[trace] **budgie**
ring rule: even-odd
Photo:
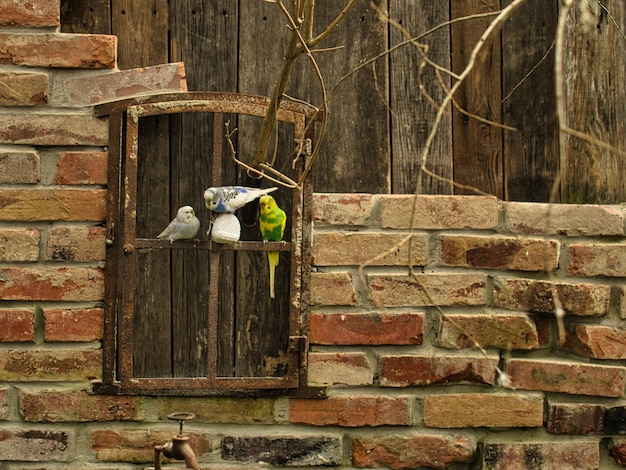
[[[179,208],[176,216],[162,232],[156,237],[159,239],[168,239],[171,243],[175,240],[190,239],[194,238],[199,231],[200,223],[199,219],[195,215],[193,208],[190,206],[184,206]]]
[[[259,219],[260,230],[263,240],[274,242],[281,241],[283,237],[286,223],[286,214],[277,204],[273,197],[268,195],[265,195],[260,198],[259,203],[260,212]],[[269,266],[269,273],[270,295],[271,299],[275,297],[274,281],[275,277],[275,269],[279,262],[279,251],[267,251]]]
[[[215,212],[222,213],[233,213],[238,209],[242,207],[246,204],[279,188],[275,187],[264,189],[239,186],[222,186],[220,187],[211,187],[205,190],[204,195],[205,203],[207,208]]]

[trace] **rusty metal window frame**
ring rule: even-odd
[[[293,190],[292,229],[290,242],[275,242],[241,241],[231,244],[218,244],[211,240],[195,242],[148,239],[135,237],[139,117],[194,112],[214,113],[211,186],[219,186],[223,138],[223,114],[264,116],[269,104],[269,98],[235,93],[182,92],[152,95],[102,104],[95,107],[96,116],[109,118],[109,175],[107,197],[107,245],[105,279],[105,306],[102,381],[94,383],[94,392],[104,394],[188,395],[290,395],[324,397],[324,388],[307,386],[308,318],[308,284],[310,269],[311,221],[311,186],[309,177],[301,187]],[[210,279],[219,279],[219,256],[224,250],[285,251],[291,252],[288,359],[288,375],[279,377],[226,377],[217,375],[217,301],[219,282],[211,282],[209,288],[208,352],[206,377],[133,377],[133,324],[136,251],[143,248],[162,249],[180,248],[210,251]],[[312,138],[311,120],[315,118],[316,109],[303,103],[287,101],[281,104],[278,114],[279,121],[292,124],[296,141],[302,142]],[[307,163],[300,158],[302,167]]]

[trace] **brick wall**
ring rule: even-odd
[[[59,34],[59,0],[1,0],[0,15],[0,362],[0,468],[21,469],[143,468],[153,460],[152,445],[170,440],[176,428],[164,418],[173,410],[192,410],[197,417],[187,429],[204,468],[258,468],[259,460],[271,466],[359,468],[611,469],[626,465],[626,366],[626,330],[624,206],[552,206],[524,203],[503,203],[488,197],[419,197],[411,232],[412,196],[317,194],[314,201],[314,244],[312,252],[309,383],[328,386],[328,399],[101,396],[91,394],[91,381],[101,376],[101,354],[107,125],[93,116],[91,104],[142,92],[185,89],[183,64],[168,64],[125,72],[116,68],[116,40],[113,36]],[[408,275],[409,255],[417,275]]]

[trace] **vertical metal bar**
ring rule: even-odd
[[[123,215],[124,223],[123,227],[122,248],[123,255],[122,270],[124,282],[122,284],[122,297],[120,327],[120,348],[121,352],[120,371],[120,378],[123,383],[127,383],[133,378],[133,334],[134,296],[136,284],[136,257],[135,250],[137,175],[138,143],[138,126],[139,116],[135,107],[131,106],[127,109],[126,124],[126,143],[125,148],[123,192]]]
[[[105,293],[103,343],[103,383],[110,385],[115,381],[117,338],[116,318],[118,305],[118,292],[116,280],[118,276],[118,261],[120,250],[120,242],[118,235],[120,231],[120,161],[122,150],[122,138],[123,126],[122,113],[118,112],[109,115],[109,140],[108,163],[107,196],[106,237]]]

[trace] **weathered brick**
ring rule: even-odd
[[[492,229],[498,226],[498,203],[495,197],[440,196],[420,195],[417,200],[417,209],[413,228],[418,229]],[[379,202],[382,228],[404,229],[410,228],[415,196],[411,195],[389,195],[380,198]]]
[[[110,35],[82,34],[53,33],[47,34],[32,34],[24,33],[20,34],[0,33],[0,64],[5,64],[38,67],[72,68],[89,69],[111,69],[116,67],[116,59],[117,37]]]
[[[42,146],[71,146],[75,145],[98,146],[108,145],[108,126],[106,120],[87,114],[83,115],[71,114],[22,114],[0,114],[0,143]]]
[[[9,388],[0,388],[0,421],[6,420],[8,416],[9,406]]]
[[[59,4],[59,0],[3,0],[0,10],[0,25],[5,26],[22,26],[45,27],[54,27],[60,25]]]
[[[172,410],[192,410],[195,416],[192,423],[229,424],[273,424],[277,421],[274,415],[275,409],[275,399],[267,398],[194,397],[159,397],[158,402],[158,411],[160,420],[165,420]]]
[[[581,355],[599,359],[612,359],[621,360],[626,359],[626,330],[598,325],[585,325],[576,325],[574,332],[570,332],[567,336],[565,347]]]
[[[626,466],[626,439],[620,438],[612,438],[609,443],[609,454],[618,465],[622,466]]]
[[[101,340],[103,335],[103,309],[99,308],[81,309],[50,309],[44,308],[45,328],[45,340],[50,342],[59,341],[65,342],[78,341],[84,342]]]
[[[574,275],[587,276],[597,276],[626,277],[626,244],[574,244],[569,246],[569,252],[571,260],[567,270]]]
[[[448,353],[444,355],[429,354],[425,355],[404,355],[382,354],[379,359],[379,382],[382,387],[401,387],[414,386],[443,385],[453,383],[493,384],[495,380],[496,370],[500,357],[496,354],[485,356],[480,354],[470,355],[453,355]]]
[[[38,153],[34,151],[29,150],[27,151],[4,151],[0,152],[0,184],[29,184],[39,182],[40,178],[40,159]]]
[[[582,204],[555,204],[503,202],[506,229],[511,233],[526,234],[559,235],[572,236],[619,235],[624,235],[624,213],[619,206],[606,206]]]
[[[579,435],[598,434],[603,435],[622,434],[626,433],[626,406],[613,406],[596,404],[578,403],[556,403],[550,402],[548,412],[548,420],[546,426],[546,431],[557,434]]]
[[[106,190],[100,189],[0,189],[0,221],[103,221],[106,216]]]
[[[626,383],[626,368],[622,367],[570,362],[546,359],[513,359],[508,362],[506,371],[512,382],[512,387],[529,390],[538,390],[583,395],[614,397],[623,397]]]
[[[91,395],[84,391],[71,392],[66,390],[59,391],[45,390],[41,391],[24,391],[20,392],[19,411],[26,422],[63,422],[120,421],[136,421],[142,418],[140,397],[128,396]]]
[[[495,278],[494,283],[494,295],[493,302],[494,306],[514,310],[523,310],[542,313],[554,313],[555,309],[552,292],[556,292],[566,314],[582,316],[605,316],[608,312],[610,301],[610,286],[579,283],[579,284],[544,281],[537,281],[529,279],[515,279]]]
[[[339,313],[311,313],[310,318],[310,342],[314,344],[337,345],[399,345],[422,344],[424,331],[424,312],[398,313],[370,312],[360,312],[347,314]]]
[[[166,430],[126,430],[98,429],[90,433],[92,449],[96,452],[97,461],[108,462],[148,463],[154,461],[154,444],[162,444],[171,441],[177,430],[168,429]],[[210,438],[208,434],[185,431],[185,435],[189,436],[189,442],[198,457],[205,455],[211,450]]]
[[[32,310],[20,309],[0,309],[0,342],[34,342],[34,315]]]
[[[28,262],[37,261],[39,257],[39,250],[40,234],[38,230],[32,229],[24,229],[0,228],[0,262]]]
[[[94,301],[103,299],[104,291],[103,271],[101,269],[80,267],[66,268],[35,267],[31,268],[13,267],[0,267],[0,297],[4,300],[39,300],[62,301]]]
[[[55,179],[55,183],[59,184],[76,185],[107,185],[107,168],[108,152],[66,152],[61,155],[59,160],[57,173]]]
[[[483,450],[483,468],[487,470],[527,470],[531,469],[554,470],[595,470],[599,468],[600,462],[599,445],[597,441],[576,441],[541,442],[525,442],[495,441],[486,443]]]
[[[310,278],[311,305],[354,305],[356,300],[354,287],[350,273],[316,272],[312,272]]]
[[[263,437],[248,436],[244,437],[224,436],[222,440],[222,459],[230,461],[249,462],[258,465],[264,464],[296,467],[321,466],[335,466],[341,464],[343,452],[341,438],[337,437],[321,436],[279,437]]]
[[[43,429],[13,430],[6,429],[0,431],[0,454],[4,462],[11,461],[44,462],[67,462],[74,459],[75,437],[73,433],[68,432]]]
[[[417,280],[408,275],[369,275],[368,278],[373,304],[378,307],[423,306],[482,305],[486,304],[486,276],[480,273],[468,274],[421,274],[417,276]]]
[[[349,385],[353,386],[366,385],[372,385],[374,373],[372,368],[368,362],[365,354],[361,352],[347,352],[343,353],[309,353],[308,360],[308,383],[314,385]]]
[[[440,469],[447,468],[456,464],[466,464],[472,461],[477,448],[477,443],[472,436],[429,434],[404,434],[402,435],[387,434],[379,436],[356,437],[352,443],[352,464],[359,468],[387,468],[398,469],[429,468]]]
[[[477,342],[482,348],[514,349],[535,349],[540,346],[539,335],[536,324],[526,314],[496,314],[479,313],[475,314],[447,314],[441,318],[437,336],[437,346],[452,348],[473,348]]]
[[[97,350],[0,350],[0,381],[80,381],[97,379],[101,376],[102,360],[101,351]]]
[[[335,232],[315,232],[312,249],[312,264],[318,266],[357,265],[365,263],[374,266],[382,266],[407,265],[409,261],[408,253],[409,243],[408,234],[403,234],[376,232]],[[412,266],[423,266],[426,262],[427,236],[423,235],[413,235],[412,258]],[[376,260],[378,256],[387,252],[386,256]]]
[[[440,428],[503,427],[541,427],[543,423],[543,395],[539,394],[505,393],[463,393],[463,394],[429,395],[424,398],[424,422],[426,426]]]
[[[183,62],[177,62],[133,69],[117,71],[107,74],[102,74],[68,79],[65,83],[69,102],[75,105],[91,105],[101,102],[121,99],[141,94],[150,93],[187,91],[185,70]]]
[[[340,426],[349,427],[395,425],[407,426],[411,424],[411,410],[414,406],[414,399],[410,397],[361,396],[352,394],[332,397],[323,400],[315,399],[290,399],[290,422],[319,426]]]
[[[317,225],[342,225],[359,226],[368,225],[374,203],[375,196],[368,194],[353,194],[349,193],[343,194],[322,194],[318,193],[313,195],[313,209],[312,220]]]
[[[48,76],[43,73],[26,73],[0,72],[0,106],[29,106],[44,105],[48,103]]]
[[[49,259],[55,261],[83,261],[87,262],[100,261],[105,259],[105,228],[98,226],[79,227],[75,226],[54,226],[50,232],[50,236],[48,240],[47,253]]]
[[[453,235],[443,235],[440,240],[441,261],[444,265],[491,269],[501,269],[527,271],[553,271],[557,269],[559,257],[559,243],[555,240],[550,240],[508,237],[501,236]]]

